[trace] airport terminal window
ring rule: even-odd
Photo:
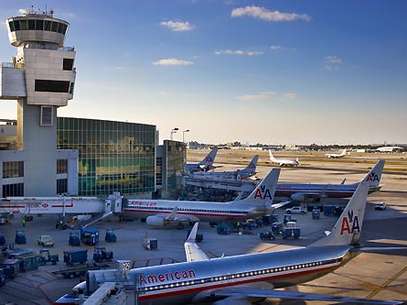
[[[73,68],[73,64],[74,60],[70,58],[64,58],[63,61],[63,70],[72,70]]]
[[[78,164],[79,195],[88,196],[104,196],[116,191],[126,194],[135,194],[143,192],[155,192],[155,126],[123,122],[70,118],[59,117],[57,123],[58,149],[77,149],[79,153]],[[140,148],[145,146],[151,147],[148,152]]]
[[[56,184],[57,182],[57,194],[61,195],[62,194],[66,194],[68,191],[68,183],[67,179],[57,179]]]
[[[70,82],[69,81],[65,81],[45,80],[35,80],[35,91],[40,92],[53,92],[68,93],[69,89]]]
[[[20,183],[16,184],[9,184],[3,185],[2,197],[4,198],[7,197],[20,196],[24,196],[24,185],[23,183]]]
[[[57,162],[57,174],[63,174],[68,173],[68,160],[64,159],[58,159]]]
[[[24,177],[24,162],[22,161],[5,161],[7,162],[3,162],[3,178],[11,178]]]

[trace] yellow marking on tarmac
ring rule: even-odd
[[[407,264],[405,267],[395,274],[389,278],[380,286],[374,289],[373,290],[367,297],[367,299],[371,299],[372,298],[376,295],[382,290],[386,288],[387,288],[387,286],[398,278],[404,273],[407,271]]]

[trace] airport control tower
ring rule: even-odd
[[[74,67],[75,51],[73,47],[64,47],[65,36],[69,26],[68,22],[54,17],[53,11],[39,11],[31,9],[28,10],[20,10],[21,16],[7,18],[8,35],[11,45],[17,49],[17,53],[10,63],[1,64],[0,83],[0,99],[11,100],[17,100],[17,128],[16,151],[24,162],[24,184],[31,189],[25,189],[25,194],[35,194],[36,196],[51,195],[55,194],[58,156],[56,139],[57,111],[58,107],[66,106],[73,96],[76,72]]]

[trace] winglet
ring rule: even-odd
[[[196,222],[191,230],[189,235],[186,241],[187,242],[195,242],[196,240],[197,233],[199,225],[199,222]]]
[[[184,244],[184,247],[187,261],[190,262],[197,261],[208,260],[209,258],[204,251],[202,251],[198,245],[196,243],[196,237],[199,223],[197,222],[196,222],[193,227],[187,239]]]

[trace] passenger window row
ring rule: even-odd
[[[63,34],[65,34],[67,30],[67,25],[62,23],[48,20],[44,20],[40,19],[36,20],[32,19],[26,19],[22,20],[18,20],[10,21],[9,24],[10,29],[13,33],[14,31],[27,30],[38,30],[55,32]]]
[[[276,268],[272,268],[240,273],[235,274],[231,274],[223,276],[212,277],[194,281],[180,282],[169,284],[152,286],[148,287],[144,287],[138,288],[139,292],[144,292],[167,289],[175,288],[183,286],[197,285],[206,283],[223,281],[228,280],[241,278],[245,278],[255,276],[288,271],[309,268],[341,262],[341,258],[337,259],[333,259],[329,260],[312,262]]]

